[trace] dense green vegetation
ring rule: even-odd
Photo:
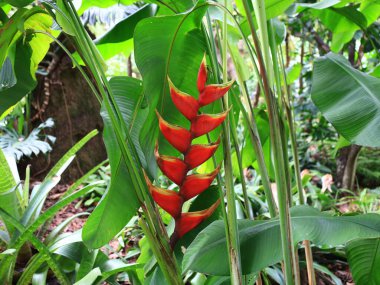
[[[0,284],[226,284],[380,284],[380,197],[380,0],[329,0],[315,1],[269,0],[200,1],[60,0],[53,1],[0,0]],[[84,223],[73,227],[78,219]]]

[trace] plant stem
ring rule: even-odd
[[[290,135],[292,152],[294,163],[294,170],[300,206],[305,204],[305,199],[303,193],[302,179],[300,173],[299,159],[298,154],[298,150],[296,138],[296,134],[293,110],[291,102],[290,92],[286,82],[286,74],[284,66],[284,60],[281,52],[279,52],[283,74],[283,78],[286,86],[285,89],[284,103],[285,103],[286,114],[289,127],[289,131]],[[313,265],[313,257],[311,248],[310,241],[306,240],[303,243],[305,251],[305,256],[307,267],[308,279],[309,285],[315,285],[316,283],[315,273]]]
[[[225,124],[223,124],[223,129],[224,133],[223,140],[224,153],[225,179],[227,203],[227,214],[229,234],[229,251],[230,261],[231,279],[231,283],[235,285],[242,284],[242,275],[240,255],[240,247],[238,230],[236,209],[234,185],[233,184],[233,179],[231,155],[230,134],[228,126],[229,126],[229,119],[231,115],[229,113],[226,118]],[[222,55],[223,77],[223,82],[228,82],[227,73],[227,14],[225,11],[223,17],[224,18],[223,25],[222,47],[223,47]],[[223,98],[224,108],[228,109],[228,95],[226,94]],[[225,0],[223,5],[227,6],[227,0]]]
[[[287,189],[288,187],[285,168],[284,153],[287,150],[283,148],[283,140],[280,132],[281,128],[280,117],[278,113],[278,108],[277,103],[273,95],[267,73],[266,68],[271,68],[271,66],[266,66],[261,52],[261,48],[256,33],[247,0],[243,0],[244,8],[245,9],[257,55],[257,58],[264,87],[264,92],[267,105],[270,124],[271,139],[273,155],[274,168],[278,192],[279,212],[282,248],[284,260],[285,275],[286,283],[289,285],[294,284],[294,267],[295,260],[293,248],[291,223],[289,211],[289,198],[287,194],[288,190]],[[258,0],[254,2],[256,18],[258,22],[262,40],[268,37],[262,34],[266,31],[266,25],[265,4],[263,0]],[[263,42],[264,49],[269,46],[269,42]]]
[[[237,72],[237,80],[239,85],[240,85],[243,96],[243,101],[245,104],[245,108],[239,97],[236,99],[238,103],[244,119],[246,123],[249,127],[248,130],[252,143],[258,164],[258,172],[261,177],[261,181],[263,185],[264,190],[267,201],[270,217],[276,217],[276,208],[271,189],[270,181],[267,168],[265,162],[262,146],[258,131],[255,117],[246,86],[243,81],[239,72]],[[231,52],[232,59],[236,65],[236,60]],[[249,112],[246,111],[248,108]]]

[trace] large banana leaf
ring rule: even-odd
[[[299,206],[292,209],[292,225],[294,237],[294,242],[299,242],[303,240],[308,240],[317,245],[333,246],[344,245],[350,241],[361,238],[369,238],[380,237],[380,215],[373,214],[337,217],[322,213],[315,209],[307,206]],[[269,266],[279,262],[282,258],[280,231],[279,219],[274,219],[266,221],[259,221],[239,220],[239,235],[243,274],[248,274],[257,272]],[[213,223],[200,233],[194,241],[186,251],[183,262],[183,266],[184,270],[189,270],[220,276],[225,276],[229,274],[228,253],[226,246],[226,242],[224,226],[222,221],[218,221]]]
[[[320,58],[315,62],[314,69],[311,95],[314,103],[322,113],[333,125],[340,134],[352,143],[365,146],[376,147],[380,147],[380,79],[373,77],[354,69],[344,57],[333,53],[330,53],[325,56]]]
[[[347,256],[352,274],[356,285],[375,285],[380,284],[380,238],[374,238],[372,239],[363,239],[352,242],[348,244],[347,249]]]
[[[108,115],[104,110],[101,112],[104,122],[104,131],[103,136],[111,168],[111,182],[105,194],[99,204],[89,218],[83,229],[83,239],[87,246],[94,248],[98,248],[104,245],[120,231],[136,213],[139,206],[139,202],[131,180],[131,175],[124,161]],[[110,80],[110,84],[118,106],[129,129],[141,162],[146,161],[139,147],[138,138],[141,129],[142,129],[148,110],[146,104],[143,104],[142,83],[140,80],[129,77],[115,77]]]

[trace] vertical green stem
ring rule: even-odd
[[[273,66],[266,66],[262,54],[260,45],[253,22],[247,0],[243,0],[244,8],[246,12],[257,55],[261,76],[263,81],[265,98],[267,103],[270,126],[272,149],[272,156],[274,164],[274,168],[278,192],[279,212],[281,236],[281,241],[284,260],[285,279],[288,285],[295,284],[294,279],[294,269],[295,259],[293,247],[291,223],[289,209],[289,198],[287,194],[288,189],[285,167],[284,152],[287,150],[283,148],[283,140],[281,134],[281,130],[282,126],[280,122],[279,110],[275,99],[271,90],[271,85],[268,77],[266,67],[273,70]],[[263,34],[267,29],[265,10],[265,4],[263,0],[258,0],[254,2],[256,19],[258,20],[259,29],[262,35],[261,38],[265,40],[268,36]],[[268,52],[269,42],[262,42],[265,52]]]
[[[242,276],[240,254],[240,247],[238,231],[235,197],[233,181],[231,154],[230,135],[228,125],[229,127],[229,119],[230,115],[228,115],[223,126],[224,135],[223,136],[224,157],[225,175],[226,192],[227,202],[227,215],[229,235],[229,245],[228,243],[230,260],[231,280],[231,284],[242,284]],[[224,14],[222,44],[222,55],[223,77],[224,82],[228,82],[227,73],[227,14],[225,11]],[[229,108],[227,95],[223,97],[223,101],[225,109]],[[225,7],[227,4],[227,0],[224,1]]]
[[[296,133],[295,126],[294,117],[289,88],[286,84],[286,76],[283,57],[281,51],[279,53],[281,60],[281,64],[283,72],[283,76],[286,87],[285,88],[286,96],[284,96],[285,106],[290,135],[292,152],[293,157],[294,161],[294,170],[297,188],[298,193],[299,197],[299,203],[304,206],[305,200],[303,193],[302,179],[300,174],[300,170],[298,152],[296,137]],[[315,285],[316,283],[315,271],[313,265],[313,257],[311,248],[310,241],[306,240],[303,243],[305,251],[305,255],[306,263],[307,267],[308,279],[310,285]]]

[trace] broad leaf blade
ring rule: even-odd
[[[105,194],[99,204],[89,218],[83,229],[83,239],[87,246],[94,248],[98,248],[104,245],[120,231],[136,213],[139,206],[139,202],[131,179],[131,175],[124,161],[108,115],[104,110],[102,112],[104,123],[104,131],[103,136],[111,168],[111,182]],[[111,79],[110,84],[116,101],[130,132],[140,158],[141,162],[145,160],[139,146],[138,140],[138,136],[145,120],[145,116],[148,109],[141,109],[142,91],[142,84],[140,80],[128,77],[117,77]]]
[[[355,69],[340,55],[329,53],[329,54],[317,60],[314,66],[312,89],[311,93],[313,102],[323,114],[333,125],[340,134],[351,142],[360,145],[374,147],[380,147],[380,79],[375,78],[359,71]]]
[[[350,216],[336,217],[321,213],[317,210],[307,206],[299,206],[292,209],[292,222],[294,238],[294,242],[299,242],[303,240],[309,240],[318,245],[339,246],[358,238],[380,237],[380,215],[374,214],[370,214],[358,216]],[[243,269],[243,274],[248,274],[257,272],[269,266],[279,262],[282,258],[280,228],[278,219],[264,221],[257,221],[239,220],[240,249]],[[213,223],[200,233],[195,240],[186,251],[183,262],[183,269],[220,276],[225,276],[229,275],[228,255],[226,244],[224,225],[222,221],[218,221]],[[217,264],[210,260],[218,260]]]
[[[380,284],[380,238],[375,239],[363,239],[355,241],[349,243],[347,249],[347,256],[352,274],[356,285],[373,285]]]

